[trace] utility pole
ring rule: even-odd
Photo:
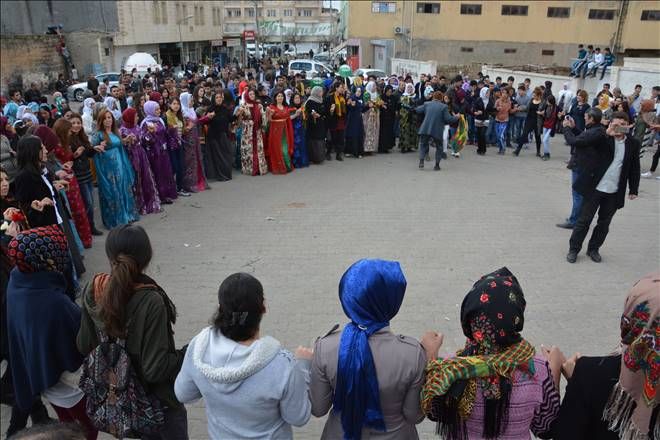
[[[283,34],[284,30],[283,22],[283,18],[280,18],[280,55],[282,56],[284,52]]]
[[[259,33],[259,25],[258,12],[258,8],[257,6],[258,2],[257,0],[253,0],[254,11],[255,21],[255,36],[254,40],[255,44],[255,57],[257,60],[260,58],[259,39],[258,41]]]
[[[184,70],[184,57],[183,44],[181,28],[181,24],[185,22],[191,18],[193,18],[193,15],[189,15],[177,21],[180,39],[180,63],[182,67],[182,70]]]

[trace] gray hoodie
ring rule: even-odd
[[[205,401],[209,439],[289,439],[293,437],[291,425],[300,426],[306,424],[310,417],[311,409],[308,392],[310,362],[295,359],[291,353],[283,349],[278,341],[267,335],[248,346],[242,345],[224,336],[218,331],[209,326],[196,335],[190,343],[184,359],[182,368],[176,379],[175,392],[179,402],[188,403],[203,397]]]

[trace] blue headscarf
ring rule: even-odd
[[[17,118],[18,109],[18,105],[14,102],[12,101],[8,103],[4,107],[3,111],[4,115],[8,118],[9,122],[9,123],[13,124]]]
[[[389,325],[389,321],[396,315],[402,303],[407,282],[398,262],[374,259],[362,259],[353,264],[343,275],[339,285],[339,296],[344,312],[352,320],[344,328],[341,337],[338,355],[338,369],[333,404],[334,411],[341,412],[341,421],[345,440],[360,440],[363,425],[381,431],[386,430],[380,403],[378,380],[368,338],[377,331]]]

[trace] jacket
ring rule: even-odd
[[[174,393],[174,382],[182,364],[184,354],[184,350],[175,350],[173,332],[168,316],[165,294],[154,282],[148,279],[147,283],[136,289],[125,308],[125,318],[128,323],[128,336],[126,342],[126,347],[135,371],[148,392],[152,393],[170,408],[181,406]],[[77,347],[85,357],[99,344],[96,329],[103,329],[104,325],[96,306],[94,283],[90,283],[86,287],[82,296],[82,315],[80,329],[77,336]]]
[[[10,185],[10,192],[17,202],[19,207],[25,215],[30,228],[57,224],[57,218],[54,206],[45,206],[42,211],[35,210],[31,207],[31,203],[35,200],[41,200],[46,197],[53,200],[53,194],[42,179],[41,175],[36,174],[26,170],[20,170]]]
[[[208,422],[208,433],[210,439],[289,439],[293,437],[291,425],[302,426],[310,419],[311,405],[308,396],[309,374],[309,361],[295,359],[291,353],[283,349],[278,341],[269,336],[262,337],[247,347],[228,338],[212,327],[207,327],[191,340],[175,384],[175,392],[178,399],[185,404],[204,397]]]
[[[594,191],[600,180],[606,171],[613,158],[613,152],[609,151],[605,127],[600,124],[593,124],[586,127],[585,131],[579,132],[576,128],[564,130],[565,141],[571,146],[571,150],[575,155],[576,167],[579,173],[578,178],[573,185],[573,189],[584,196],[588,196]]]
[[[381,432],[366,427],[362,428],[362,439],[395,440],[413,440],[418,438],[416,427],[424,418],[419,397],[425,378],[426,357],[423,349],[417,340],[406,336],[393,334],[387,326],[370,336],[368,340],[377,374],[381,407],[387,432]],[[334,330],[316,341],[311,370],[310,396],[313,416],[321,417],[330,411],[321,438],[330,440],[341,439],[343,435],[340,413],[331,410],[337,378],[338,356],[341,332]]]
[[[639,184],[640,180],[640,153],[641,145],[638,140],[631,136],[626,136],[625,145],[625,152],[620,175],[617,193],[616,192],[617,209],[623,208],[625,202],[626,190],[628,187],[630,195],[638,195]],[[615,147],[614,143],[615,141],[613,137],[608,137],[608,146],[613,160]]]
[[[458,121],[458,117],[450,114],[447,105],[437,100],[426,102],[415,109],[418,114],[424,114],[424,119],[418,131],[418,135],[425,135],[433,137],[435,139],[442,139],[445,125],[454,123]]]
[[[326,114],[324,106],[322,103],[315,102],[308,99],[305,105],[305,116],[307,123],[307,140],[325,140],[327,128],[326,123]],[[313,110],[320,115],[317,119],[312,116],[312,110]]]

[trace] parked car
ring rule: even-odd
[[[364,76],[362,77],[374,76],[378,79],[387,77],[386,73],[380,70],[369,68],[359,68],[354,72],[354,76]]]
[[[309,79],[320,76],[325,77],[329,73],[333,71],[330,67],[322,63],[318,62],[308,59],[299,59],[290,61],[288,67],[288,71],[290,75],[294,75],[298,73],[305,72],[306,74],[306,78]]]
[[[83,82],[77,83],[68,87],[67,92],[67,99],[71,101],[73,100],[77,101],[82,102],[84,98],[84,93],[88,90],[87,85],[87,81]],[[106,78],[109,78],[109,86],[119,85],[120,76],[120,72],[108,72],[96,76],[96,78],[99,82],[99,84],[103,83]]]

